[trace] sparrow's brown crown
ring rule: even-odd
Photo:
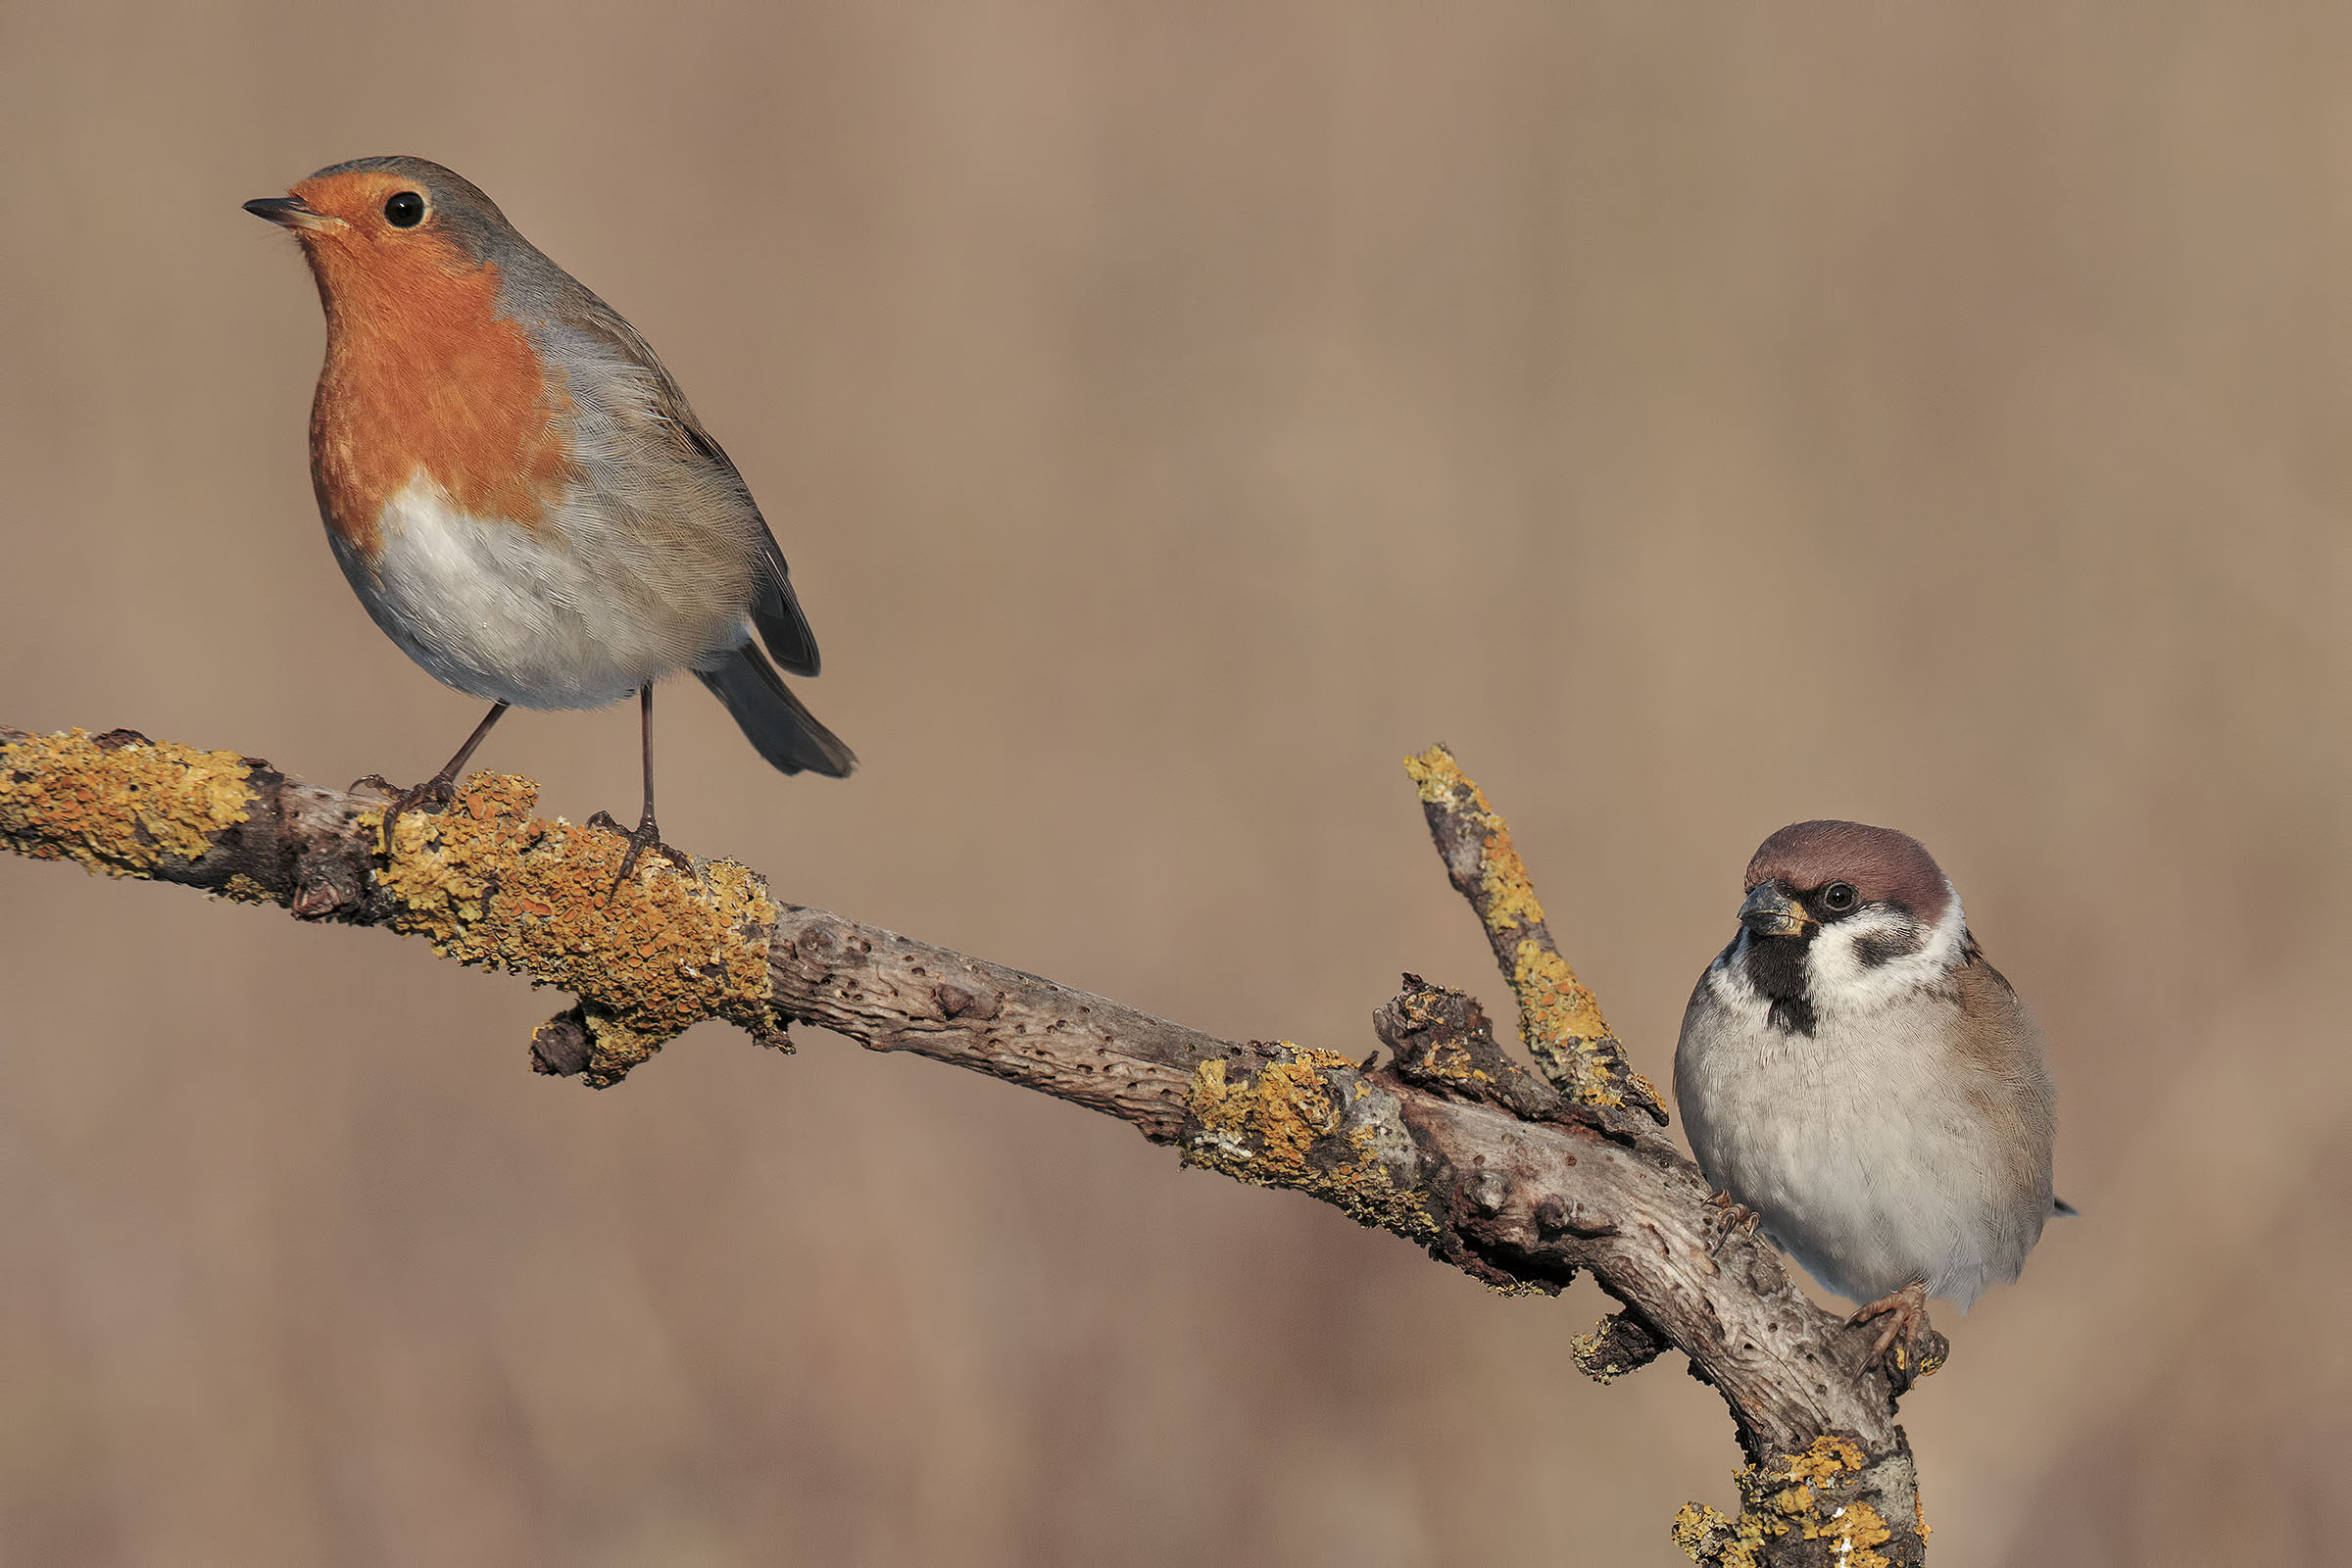
[[[1862,903],[1887,903],[1908,910],[1920,923],[1932,925],[1940,918],[1950,896],[1949,884],[1929,852],[1917,841],[1898,831],[1843,820],[1811,820],[1788,825],[1768,836],[1750,860],[1743,883],[1748,890],[1775,880],[1795,891],[1810,891],[1839,880],[1852,885]]]

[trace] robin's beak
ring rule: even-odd
[[[242,204],[245,211],[289,229],[310,230],[344,226],[342,220],[319,213],[299,196],[253,199]]]
[[[1767,882],[1758,885],[1747,894],[1739,914],[1740,921],[1750,933],[1761,937],[1789,936],[1797,934],[1812,921],[1775,883]]]

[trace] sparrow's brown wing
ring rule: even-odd
[[[2052,1210],[2052,1155],[2055,1128],[2055,1093],[2046,1069],[2044,1036],[2007,980],[1971,944],[1969,960],[1952,972],[1962,1019],[1954,1038],[1955,1051],[1973,1071],[1968,1075],[1972,1102],[1989,1131],[1988,1147],[2011,1152],[1999,1176],[2014,1196],[2020,1215],[2032,1215],[2036,1224]]]
[[[683,392],[648,343],[618,313],[575,281],[577,295],[564,315],[568,324],[603,338],[651,376],[651,409],[676,442],[680,461],[707,465],[724,477],[741,497],[758,539],[759,559],[751,617],[774,662],[790,674],[816,676],[822,664],[813,632],[792,587],[787,562],[735,465],[694,413]]]

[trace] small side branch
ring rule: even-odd
[[[1558,954],[1501,818],[1443,749],[1411,762],[1447,871],[1477,910],[1513,988],[1541,1078],[1508,1058],[1475,1000],[1412,976],[1373,1021],[1393,1059],[1385,1066],[1292,1042],[1229,1042],[1042,978],[772,897],[757,873],[726,860],[646,858],[615,888],[625,838],[538,814],[529,780],[475,774],[446,812],[405,814],[386,843],[383,791],[312,786],[243,756],[156,742],[125,731],[36,736],[0,728],[0,848],[114,875],[176,883],[311,919],[384,926],[424,938],[443,956],[564,988],[579,1001],[536,1032],[530,1059],[538,1069],[611,1086],[694,1021],[721,1017],[774,1048],[791,1022],[819,1025],[871,1050],[948,1061],[1123,1120],[1200,1168],[1311,1195],[1505,1291],[1555,1293],[1584,1269],[1624,1308],[1577,1346],[1578,1363],[1604,1382],[1673,1348],[1724,1397],[1749,1458],[1736,1518],[1693,1503],[1675,1534],[1699,1561],[1860,1567],[1924,1562],[1925,1531],[1892,1386],[1864,1362],[1869,1336],[1809,1303],[1766,1246],[1729,1227],[1695,1168],[1654,1130],[1664,1111]]]
[[[1430,831],[1453,884],[1475,910],[1518,1003],[1522,1040],[1543,1072],[1570,1098],[1588,1105],[1635,1110],[1662,1127],[1668,1116],[1653,1085],[1630,1068],[1622,1046],[1607,1025],[1593,993],[1575,976],[1549,932],[1544,909],[1504,822],[1444,746],[1439,745],[1405,761],[1419,792]]]

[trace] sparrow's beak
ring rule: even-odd
[[[1767,882],[1758,885],[1747,894],[1739,914],[1740,921],[1752,934],[1764,937],[1796,935],[1812,920],[1775,883]]]
[[[319,213],[297,195],[250,200],[242,204],[244,211],[293,230],[316,230],[331,226],[342,227],[342,220]]]

